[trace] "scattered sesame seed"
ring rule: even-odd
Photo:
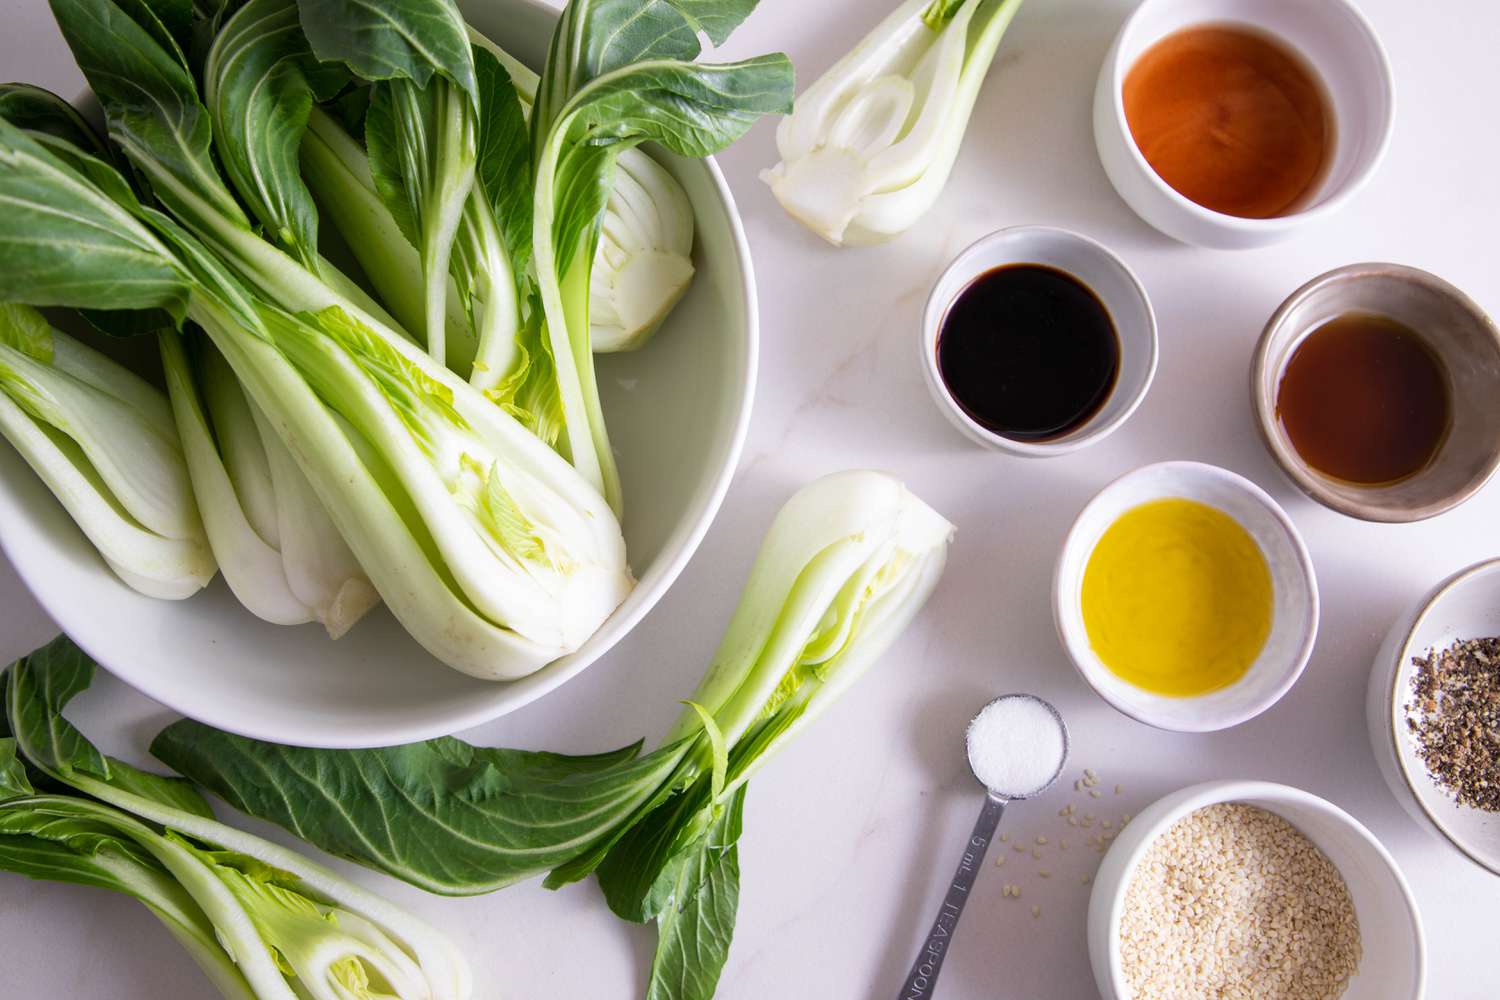
[[[995,865],[998,867],[1004,865],[1007,856],[1002,853],[996,858]]]
[[[1089,791],[1089,795],[1094,798],[1100,798],[1102,793],[1101,793],[1096,789],[1092,789]]]
[[[1060,848],[1064,850],[1068,849],[1068,843],[1066,839],[1060,840]]]
[[[1027,847],[1021,844],[1013,845],[1013,850],[1019,853],[1024,853],[1027,851]]]
[[[999,834],[999,840],[1002,842],[1007,842],[1009,839],[1009,835],[1006,831]]]
[[[1080,879],[1081,884],[1085,885],[1089,884],[1091,880],[1091,876],[1087,874],[1083,874]]]
[[[1033,848],[1031,852],[1033,860],[1041,860],[1041,854],[1038,849]]]
[[[1104,820],[1101,825],[1105,829],[1110,829],[1112,826],[1112,822],[1108,820]]]
[[[1040,907],[1037,905],[1032,905],[1031,912],[1034,919],[1039,918],[1040,914]]]
[[[1092,780],[1097,778],[1096,773],[1091,769],[1084,769],[1084,776]]]
[[[1114,795],[1120,795],[1122,791],[1122,787],[1119,783],[1114,786]]]
[[[1050,870],[1040,869],[1037,873],[1039,877],[1046,878],[1050,878],[1051,874]]]
[[[1044,846],[1048,844],[1048,838],[1045,836],[1039,836],[1035,838],[1036,844]]]

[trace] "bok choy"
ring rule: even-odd
[[[186,452],[194,493],[202,500],[205,525],[211,547],[230,588],[245,607],[260,618],[280,625],[319,621],[337,639],[380,599],[288,450],[256,406],[246,397],[228,364],[206,338],[181,335],[169,329],[158,335],[169,395]]]
[[[761,175],[787,212],[835,246],[877,244],[909,229],[937,201],[957,157],[978,92],[1000,42],[1022,0],[905,0],[851,51],[799,96],[793,113],[781,122],[776,133],[780,162]]]
[[[656,922],[659,936],[648,995],[663,1000],[703,1000],[713,994],[732,936],[738,889],[737,848],[746,785],[753,773],[854,683],[910,623],[939,579],[953,527],[895,480],[874,472],[845,472],[821,479],[796,494],[777,516],[760,550],[741,600],[705,677],[664,746],[643,757],[636,746],[589,758],[473,747],[450,738],[369,751],[334,751],[278,746],[230,735],[186,719],[167,727],[152,744],[153,755],[249,814],[272,821],[324,849],[434,891],[458,895],[486,892],[550,870],[546,885],[555,887],[596,874],[610,907],[625,920]],[[343,809],[323,807],[337,789]]]
[[[11,665],[0,678],[5,710],[0,718],[0,868],[39,879],[73,882],[121,892],[139,899],[188,951],[227,1000],[464,1000],[472,994],[471,974],[463,955],[437,930],[376,895],[285,848],[217,822],[203,798],[184,780],[153,775],[102,754],[61,713],[67,703],[91,683],[95,664],[63,636]]]
[[[215,566],[189,480],[189,471],[166,398],[158,389],[91,348],[56,329],[36,310],[19,304],[0,304],[0,430],[49,488],[118,577],[138,591],[153,597],[179,599],[195,594],[214,576]]]
[[[291,314],[250,295],[202,246],[165,216],[138,203],[118,173],[81,153],[66,161],[18,129],[0,120],[0,197],[11,207],[0,218],[0,298],[102,309],[161,308],[201,325],[273,432],[281,438],[379,594],[408,631],[438,658],[460,670],[485,678],[519,677],[578,647],[623,599],[631,584],[618,524],[601,496],[559,456],[470,386],[405,340],[388,340],[339,308]]]

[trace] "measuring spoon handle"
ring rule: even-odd
[[[922,948],[899,995],[899,1000],[929,1000],[934,994],[937,979],[951,944],[958,922],[1006,806],[1006,800],[991,795],[987,797],[941,907]]]

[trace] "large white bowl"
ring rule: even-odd
[[[1254,483],[1228,470],[1197,462],[1174,461],[1145,466],[1123,476],[1102,490],[1082,511],[1071,528],[1058,559],[1053,582],[1053,616],[1062,645],[1083,678],[1112,706],[1134,719],[1162,729],[1181,732],[1209,732],[1241,724],[1272,706],[1292,687],[1306,665],[1315,640],[1319,618],[1319,600],[1313,563],[1296,527],[1275,501]],[[1225,688],[1190,697],[1170,697],[1139,688],[1113,673],[1093,650],[1084,620],[1081,594],[1086,567],[1100,538],[1121,515],[1147,502],[1167,498],[1184,498],[1206,504],[1232,517],[1251,536],[1265,558],[1273,583],[1273,616],[1271,630],[1260,653],[1242,678]]]
[[[1376,762],[1396,798],[1417,823],[1493,874],[1500,875],[1500,815],[1461,805],[1430,777],[1407,725],[1414,657],[1445,648],[1455,641],[1500,635],[1500,558],[1472,565],[1448,578],[1416,602],[1393,623],[1375,659],[1367,690],[1367,724]]]
[[[1125,896],[1136,867],[1152,842],[1176,821],[1201,808],[1222,802],[1239,802],[1271,811],[1291,823],[1325,854],[1345,879],[1359,923],[1363,957],[1341,1000],[1421,1000],[1425,983],[1425,943],[1420,915],[1410,888],[1391,855],[1362,824],[1337,806],[1313,794],[1286,785],[1257,781],[1214,781],[1192,786],[1165,796],[1134,817],[1114,840],[1093,880],[1087,920],[1089,959],[1103,1000],[1151,1000],[1131,993],[1122,965],[1119,931]]]
[[[430,657],[384,609],[372,614],[338,642],[330,641],[319,626],[280,627],[260,622],[239,606],[221,579],[188,601],[168,602],[143,597],[120,583],[40,481],[11,448],[0,442],[0,544],[35,597],[59,625],[107,669],[155,699],[195,719],[247,736],[302,745],[345,747],[395,744],[459,731],[516,710],[581,672],[618,642],[656,603],[692,556],[720,505],[738,460],[749,419],[757,366],[758,322],[751,259],[732,196],[714,162],[662,157],[695,206],[695,278],[688,292],[646,350],[599,359],[600,390],[627,497],[624,531],[638,586],[598,633],[578,651],[517,682],[486,682],[460,674]],[[542,63],[557,13],[536,0],[473,0],[459,4],[475,26],[535,66]]]

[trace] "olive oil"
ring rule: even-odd
[[[961,407],[977,423],[996,434],[1022,441],[1043,441],[1062,436],[1085,424],[1104,406],[1119,376],[1120,344],[1111,317],[1095,293],[1072,275],[1041,264],[1016,264],[990,270],[976,278],[960,292],[944,318],[936,347],[941,377]]]
[[[1230,686],[1246,674],[1266,643],[1273,622],[1274,590],[1269,567],[1257,543],[1236,520],[1214,507],[1190,499],[1170,498],[1147,502],[1122,514],[1101,536],[1086,564],[1081,596],[1083,620],[1092,649],[1109,670],[1132,685],[1162,695],[1183,697],[1201,695]]]

